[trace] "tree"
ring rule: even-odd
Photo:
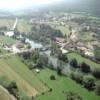
[[[36,63],[39,58],[39,52],[38,51],[34,51],[32,54],[32,60]]]
[[[30,52],[23,52],[22,55],[22,57],[26,60],[31,58],[32,57],[32,53]]]
[[[18,97],[19,99],[18,92],[18,87],[15,81],[11,81],[8,87],[8,91],[16,97]]]
[[[58,60],[57,63],[57,73],[58,75],[62,75],[63,63],[62,61]]]
[[[45,55],[40,55],[38,60],[37,61],[37,65],[35,65],[39,68],[42,68],[48,64],[48,57],[44,54]]]
[[[94,69],[92,73],[93,75],[94,76],[99,79],[100,79],[100,68],[95,68],[97,69]]]
[[[79,67],[78,66],[77,60],[75,58],[70,60],[70,65],[75,68]]]
[[[66,54],[63,54],[61,50],[58,52],[58,59],[64,61],[64,62],[68,62],[68,58]]]
[[[83,82],[83,86],[89,90],[93,90],[95,85],[95,81],[93,77],[89,76],[85,76],[87,77],[84,77]]]
[[[91,72],[90,66],[84,62],[82,62],[79,67],[80,67],[81,71],[85,73],[87,73]]]

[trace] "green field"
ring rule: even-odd
[[[8,58],[2,59],[0,59],[0,73],[4,74],[6,76],[11,80],[15,80],[17,82],[19,90],[24,94],[28,95],[29,96],[40,94],[43,92],[47,91],[49,89],[38,79],[37,78],[27,67],[27,66],[24,65],[17,56],[13,56]]]
[[[36,100],[66,100],[66,92],[70,91],[74,91],[74,92],[79,94],[83,99],[84,100],[100,100],[100,96],[96,96],[95,93],[91,92],[90,92],[87,90],[83,88],[79,85],[67,77],[62,76],[58,76],[55,71],[53,71],[49,69],[45,69],[41,71],[40,74],[37,74],[37,77],[45,83],[51,88],[53,89],[52,92],[48,92],[43,95],[38,96]],[[57,80],[50,80],[50,76],[52,75],[55,75],[56,79]]]
[[[12,100],[9,96],[9,95],[4,92],[6,91],[3,91],[0,87],[0,100]]]
[[[0,34],[0,43],[7,44],[13,44],[17,42],[15,39],[5,36],[1,36]]]
[[[91,66],[91,68],[94,68],[92,69],[96,68],[100,68],[100,64],[98,64],[84,57],[83,57],[80,55],[76,53],[69,53],[68,56],[69,59],[76,58],[78,62],[78,63],[85,62]]]

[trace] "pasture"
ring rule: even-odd
[[[100,100],[100,96],[95,95],[95,93],[91,92],[90,92],[84,88],[83,88],[78,84],[74,82],[74,81],[67,77],[62,76],[58,76],[56,72],[51,70],[47,68],[43,70],[39,73],[41,74],[36,74],[38,78],[44,82],[46,84],[47,84],[48,87],[52,89],[51,93],[50,91],[39,96],[38,96],[36,100],[66,100],[66,94],[68,91],[72,91],[79,94],[83,99],[84,100]],[[50,76],[53,75],[56,77],[56,80],[50,80]]]

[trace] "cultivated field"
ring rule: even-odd
[[[26,66],[22,63],[18,57],[14,56],[11,57],[3,59],[0,59],[0,73],[1,73],[8,77],[9,79],[14,80],[16,81],[19,89],[22,93],[27,95],[30,96],[40,94],[43,92],[47,91],[49,89],[38,79],[37,78],[27,67],[28,66]]]
[[[72,91],[79,94],[83,99],[81,100],[100,100],[100,96],[95,95],[95,93],[91,92],[90,92],[84,88],[83,88],[79,85],[73,81],[69,78],[68,77],[58,76],[55,71],[53,71],[49,69],[45,69],[41,71],[40,74],[37,74],[37,77],[43,81],[43,82],[49,86],[50,89],[51,87],[52,91],[50,92],[48,92],[43,95],[38,96],[37,99],[38,100],[66,100],[66,92],[71,91]],[[50,80],[50,76],[53,75],[56,77],[56,80]]]

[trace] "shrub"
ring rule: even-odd
[[[56,80],[55,76],[53,75],[51,75],[50,78],[52,80]]]

